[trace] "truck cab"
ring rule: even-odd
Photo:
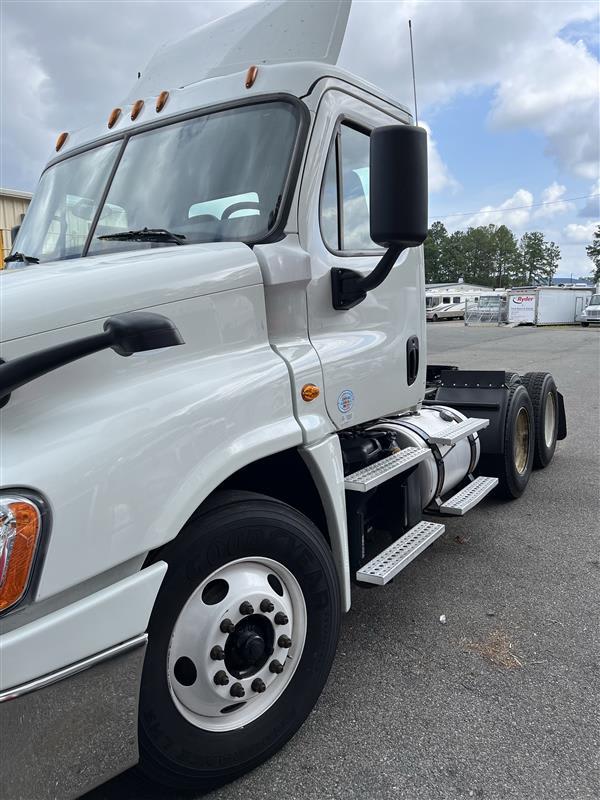
[[[469,372],[427,364],[422,243],[427,233],[425,131],[415,127],[408,108],[335,65],[351,4],[312,4],[312,15],[287,2],[253,5],[160,49],[125,99],[94,126],[60,135],[13,247],[12,268],[1,273],[3,305],[0,394],[3,451],[0,496],[0,729],[6,748],[0,784],[3,796],[74,797],[136,763],[139,778],[176,790],[209,791],[263,762],[295,733],[317,700],[332,664],[342,614],[350,608],[352,584],[383,586],[444,532],[444,518],[464,514],[493,490],[513,498],[523,493],[534,464],[546,467],[566,430],[562,397],[548,373]],[[41,757],[51,730],[54,743],[52,763]],[[72,762],[75,745],[86,768]]]

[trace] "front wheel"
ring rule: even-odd
[[[587,321],[582,321],[581,323],[582,327],[589,327],[589,322]]]
[[[147,778],[177,790],[209,791],[244,774],[271,756],[293,736],[315,704],[326,681],[334,657],[341,617],[339,586],[332,556],[322,535],[307,517],[279,501],[245,492],[228,492],[218,497],[210,509],[192,521],[158,556],[170,564],[149,625],[149,641],[142,678],[139,718],[140,763],[137,769]]]

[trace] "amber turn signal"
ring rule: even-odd
[[[134,121],[139,115],[142,110],[144,105],[144,100],[140,99],[133,104],[131,112],[131,120]]]
[[[319,387],[313,384],[307,384],[302,387],[301,394],[303,400],[307,402],[314,400],[319,397],[320,393]]]
[[[165,90],[158,95],[156,102],[156,113],[161,112],[164,107],[169,97],[169,92]]]
[[[258,66],[253,65],[248,68],[246,75],[245,86],[249,90],[254,84],[258,74]]]
[[[31,574],[41,525],[40,513],[36,505],[30,500],[20,497],[0,498],[0,612],[12,606],[21,599],[27,588]]]
[[[68,132],[61,132],[57,138],[55,148],[57,153],[60,150],[66,141],[68,137]]]
[[[117,122],[121,114],[121,108],[114,108],[111,112],[109,116],[108,123],[108,129],[112,129]]]

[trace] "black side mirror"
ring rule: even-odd
[[[108,318],[104,324],[104,332],[85,337],[61,344],[17,358],[5,363],[0,363],[0,407],[8,401],[8,396],[17,388],[59,367],[83,357],[111,347],[120,356],[129,356],[133,353],[179,345],[184,343],[179,331],[171,320],[158,314],[147,312],[129,312]]]
[[[13,226],[11,229],[11,246],[15,244],[14,243],[19,232],[21,225],[19,224],[20,225]]]
[[[428,232],[428,181],[427,158],[427,134],[424,128],[405,125],[391,125],[375,129],[370,136],[370,235],[374,242],[386,247],[400,245],[403,249],[423,244]]]
[[[331,273],[333,307],[338,310],[350,309],[364,300],[368,292],[380,285],[389,273],[403,250],[420,245],[427,237],[428,207],[427,134],[424,128],[405,125],[391,125],[375,129],[370,136],[370,234],[372,240],[388,249],[372,272],[364,277],[350,269],[334,268]]]

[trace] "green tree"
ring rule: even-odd
[[[543,234],[538,231],[524,233],[521,238],[519,247],[522,261],[522,268],[521,281],[529,285],[538,284],[550,284],[560,262],[560,248],[553,242],[547,242]]]
[[[424,252],[426,283],[437,283],[444,282],[446,278],[444,267],[444,253],[445,247],[448,237],[447,231],[443,223],[437,221],[432,224],[429,230],[427,238],[424,243]]]
[[[589,258],[591,259],[594,266],[594,270],[592,274],[594,282],[599,284],[600,280],[600,225],[598,225],[593,235],[592,243],[586,247],[586,252]]]

